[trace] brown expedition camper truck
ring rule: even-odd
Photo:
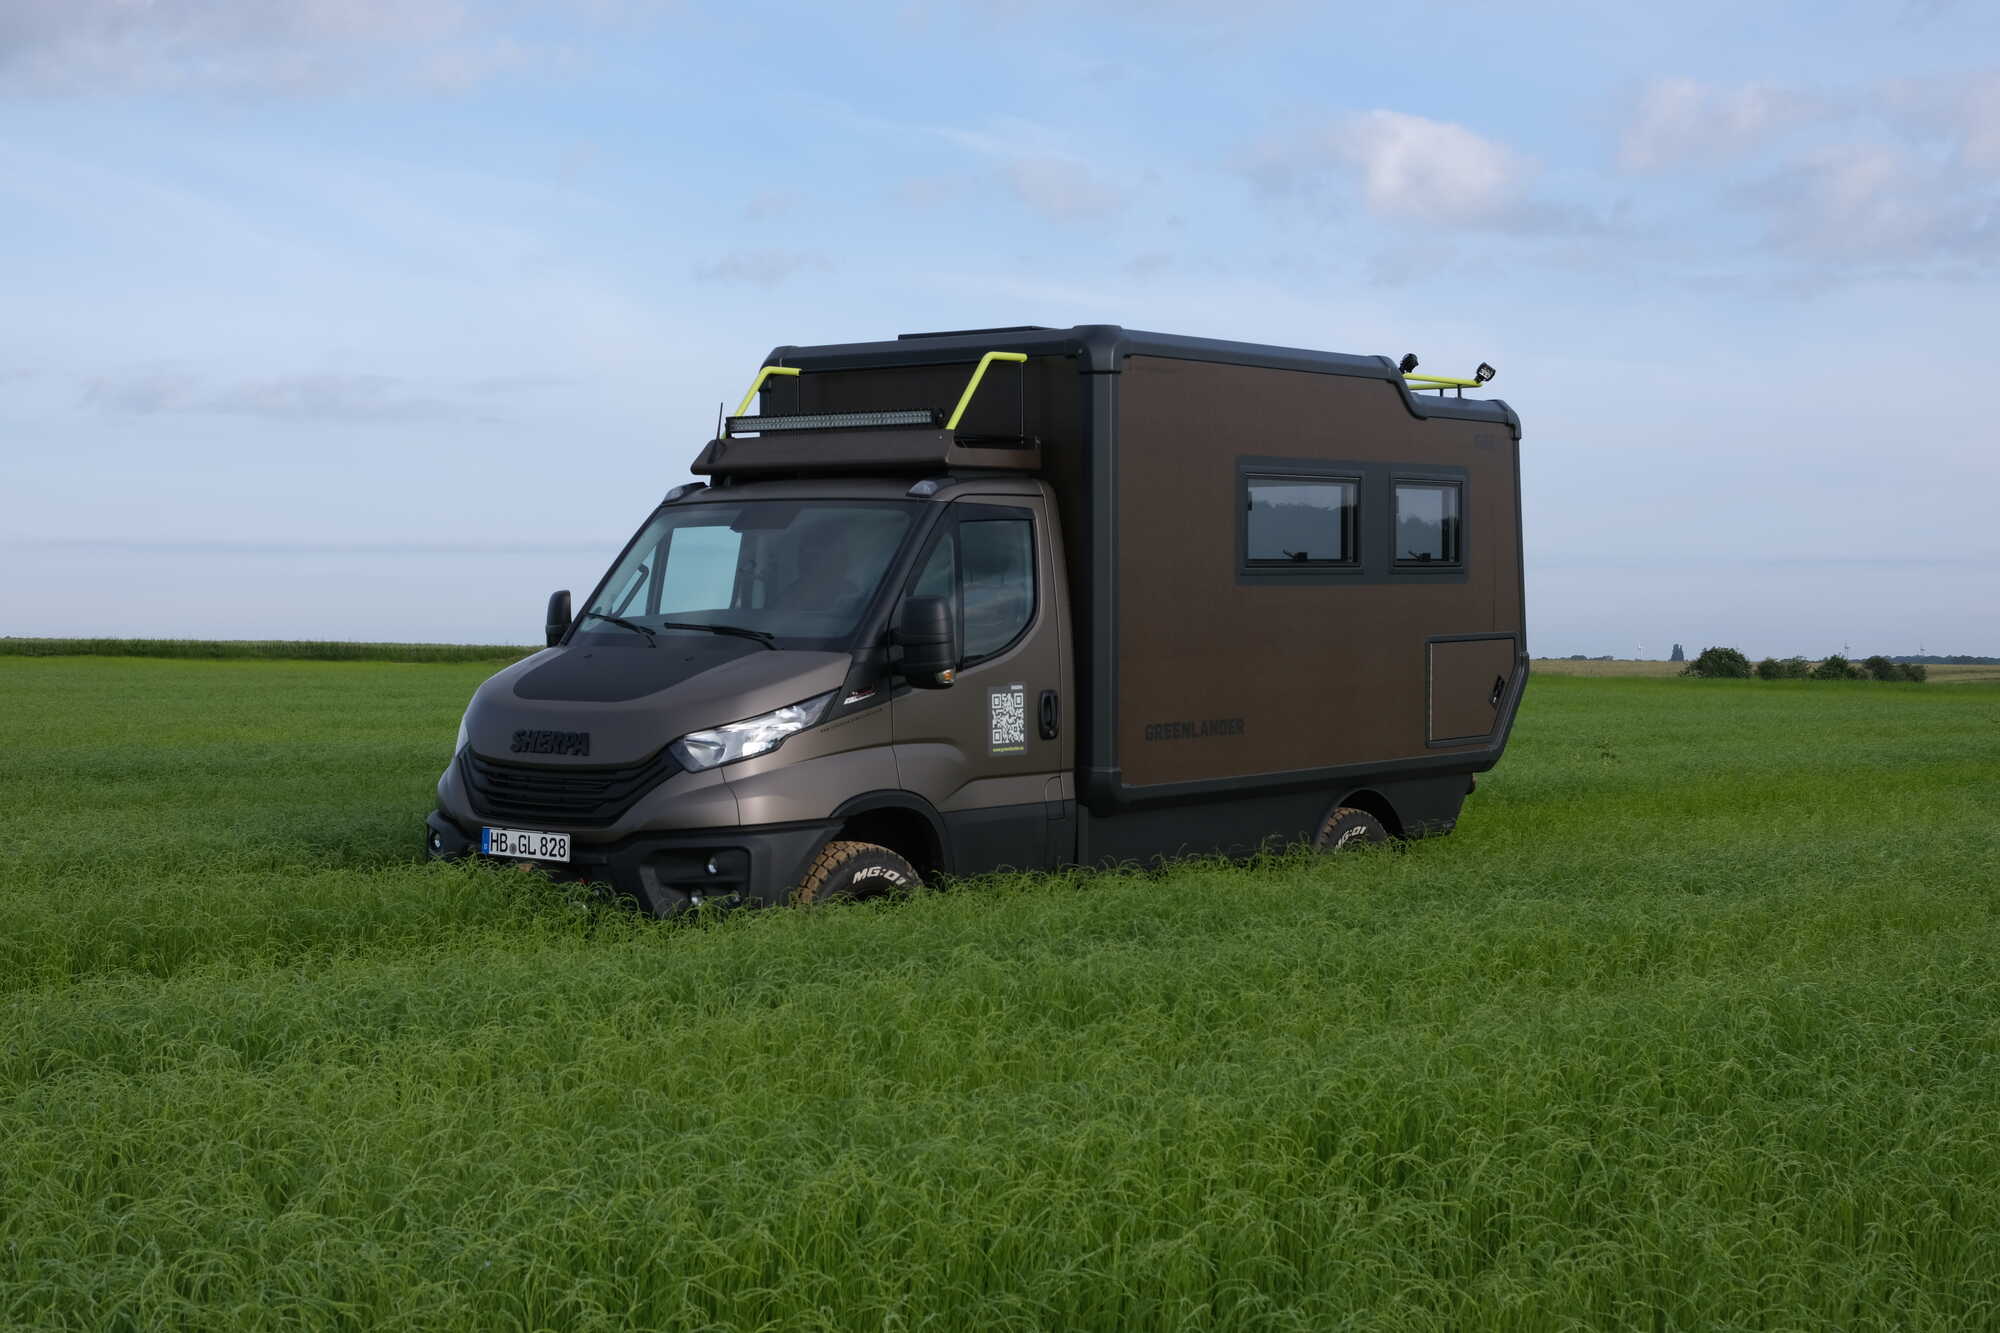
[[[1516,415],[1502,402],[1462,397],[1476,382],[1412,376],[1385,359],[1083,326],[908,335],[895,341],[774,349],[742,405],[692,467],[711,480],[668,491],[573,620],[567,591],[550,598],[546,650],[499,672],[473,696],[426,831],[432,856],[487,855],[610,886],[661,915],[707,900],[769,903],[863,896],[938,875],[1154,859],[1314,839],[1319,846],[1448,832],[1477,774],[1498,762],[1526,680]]]

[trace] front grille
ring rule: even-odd
[[[461,773],[475,812],[489,818],[517,822],[533,826],[603,827],[614,822],[643,794],[681,769],[667,748],[637,763],[618,766],[564,766],[500,762],[478,755],[468,746],[460,755]]]

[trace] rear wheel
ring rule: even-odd
[[[1324,821],[1315,840],[1316,850],[1333,853],[1358,844],[1381,843],[1388,841],[1389,835],[1381,821],[1365,810],[1345,806],[1335,808]]]
[[[907,893],[921,886],[921,879],[908,861],[898,853],[877,844],[853,841],[831,841],[820,851],[794,891],[793,902],[801,905],[869,899]]]

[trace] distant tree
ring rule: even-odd
[[[1684,663],[1686,660],[1684,650],[1681,644],[1677,642],[1673,644],[1669,660],[1670,662],[1679,663]]]
[[[1862,667],[1875,680],[1888,681],[1924,682],[1929,674],[1925,665],[1921,663],[1903,663],[1877,654],[1864,660]]]
[[[1684,667],[1681,675],[1693,677],[1746,679],[1751,677],[1752,669],[1748,659],[1738,649],[1712,646],[1703,650],[1695,660]]]
[[[1850,662],[1842,654],[1832,654],[1822,661],[1811,673],[1811,678],[1817,680],[1833,680],[1866,679],[1866,673],[1862,668]]]

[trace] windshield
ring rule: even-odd
[[[605,581],[585,614],[619,617],[656,632],[683,633],[669,624],[726,626],[770,635],[784,649],[835,649],[847,647],[861,617],[915,523],[922,502],[806,500],[765,500],[684,505],[657,513]],[[618,632],[608,621],[582,620],[582,630]]]

